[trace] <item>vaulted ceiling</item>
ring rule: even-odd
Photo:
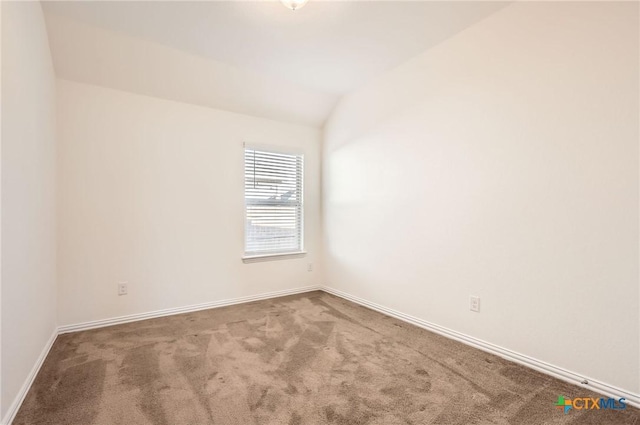
[[[315,126],[323,125],[339,97],[472,25],[508,4],[504,2],[483,2],[347,1],[339,2],[312,0],[304,8],[293,12],[276,1],[218,1],[202,2],[180,1],[147,1],[43,2],[56,74],[61,78],[283,121]]]

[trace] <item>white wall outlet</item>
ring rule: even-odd
[[[118,295],[127,295],[128,287],[128,282],[122,282],[118,283]]]
[[[474,312],[479,312],[480,310],[480,297],[474,296],[470,296],[470,310]]]
[[[309,263],[307,269],[308,272],[312,272],[313,270],[313,263]]]

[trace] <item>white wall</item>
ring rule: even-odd
[[[46,18],[56,74],[60,78],[218,109],[268,118],[280,121],[300,123],[319,126],[329,114],[337,99],[336,95],[324,93],[292,82],[286,78],[273,78],[257,72],[237,67],[202,56],[149,41],[147,37],[131,37],[120,31],[111,31],[91,25],[84,24],[48,13]],[[156,12],[172,5],[181,12],[178,21],[185,19],[188,8],[185,4],[165,2],[162,7],[152,2],[153,19],[128,17],[140,27],[140,18],[158,23],[162,21]],[[207,35],[194,27],[190,28],[200,39],[207,40]],[[169,39],[173,39],[171,30],[164,25],[159,24]],[[118,15],[112,3],[105,8]],[[46,4],[45,9],[55,9],[57,5]],[[131,7],[130,2],[122,2],[124,8]],[[244,33],[243,43],[251,37]]]
[[[307,272],[307,263],[317,263],[319,257],[320,151],[320,131],[314,128],[288,124],[62,80],[58,80],[59,194],[58,248],[59,320],[64,325],[314,285],[321,282],[319,271]],[[305,153],[305,245],[308,255],[304,258],[245,264],[240,260],[243,253],[244,207],[243,146],[244,142],[292,148]],[[128,296],[117,296],[118,281],[128,281]]]
[[[39,2],[2,2],[2,113],[1,186],[2,207],[1,230],[2,257],[1,346],[1,406],[0,417],[4,417],[18,394],[56,327],[56,243],[55,239],[56,217],[55,186],[56,168],[55,119],[55,80],[41,7]]]
[[[638,3],[521,2],[512,5],[388,73],[342,100],[325,127],[323,166],[323,205],[328,286],[633,392],[640,391],[638,147]],[[481,313],[469,312],[469,295],[481,296]]]

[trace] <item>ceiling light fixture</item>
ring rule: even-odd
[[[290,9],[295,11],[296,10],[301,8],[309,1],[307,0],[280,0],[283,5]]]

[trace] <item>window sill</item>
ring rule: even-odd
[[[267,261],[284,260],[284,259],[299,258],[306,256],[307,252],[305,251],[300,251],[296,252],[277,253],[269,254],[245,255],[241,259],[245,263],[250,263]]]

